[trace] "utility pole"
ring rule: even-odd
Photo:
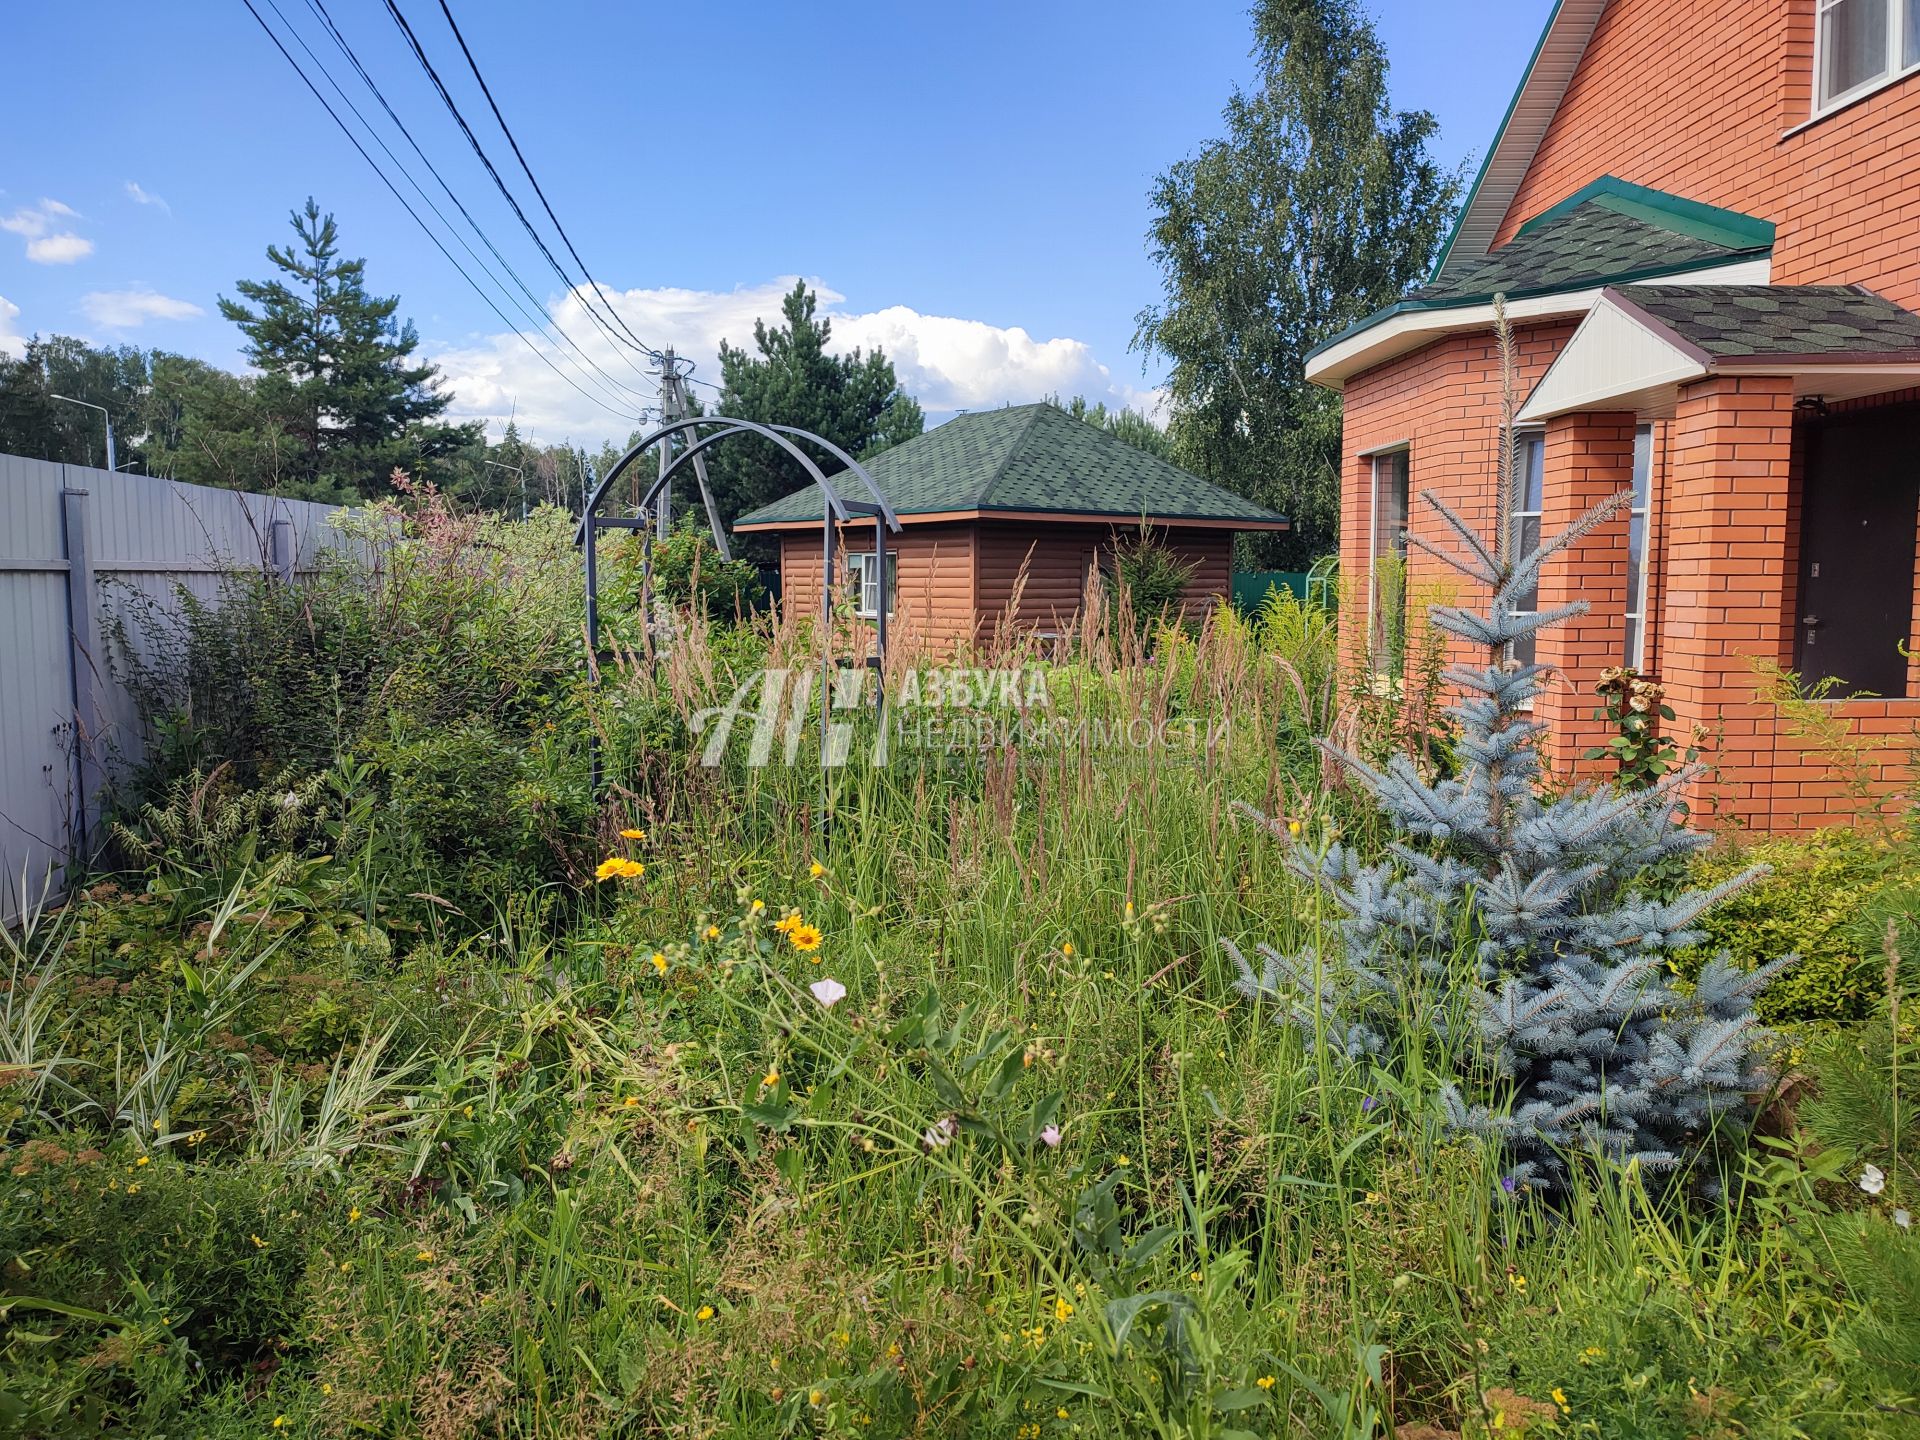
[[[662,424],[669,424],[687,418],[692,412],[685,385],[685,376],[670,346],[660,353]],[[697,484],[721,561],[731,561],[730,546],[712,493],[704,454],[695,454],[692,462]],[[663,541],[671,534],[671,480],[661,486],[656,502],[656,536]],[[663,475],[669,465],[672,445],[670,440],[660,445],[660,466]],[[683,433],[679,441],[683,448],[694,443],[696,437]]]
[[[106,467],[109,472],[117,470],[114,434],[110,414],[104,406],[53,393],[50,398],[99,411],[103,416],[105,423]]]

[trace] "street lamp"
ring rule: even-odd
[[[524,473],[523,469],[490,460],[484,460],[485,465],[509,471],[519,477],[522,506],[522,521],[528,519],[528,509]]]
[[[105,422],[106,450],[106,468],[111,472],[118,468],[116,464],[114,435],[110,415],[104,406],[62,395],[54,394],[49,398],[97,410],[102,414]]]

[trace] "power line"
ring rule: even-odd
[[[501,112],[454,17],[446,0],[438,0],[441,10],[494,117],[553,225],[590,286],[606,305],[601,285],[592,275],[555,213]],[[658,361],[660,355],[633,333],[612,306],[606,306],[608,312],[635,343]]]
[[[585,287],[589,295],[599,299],[609,315],[614,314],[597,289],[590,286],[580,287],[555,256],[501,176],[457,105],[395,0],[385,0],[385,8],[405,36],[413,54],[440,96],[445,106],[497,188],[549,264],[571,291]],[[601,331],[617,344],[637,349],[657,361],[658,353],[635,338],[631,340],[612,329],[594,308],[591,301],[582,297],[587,313]]]
[[[544,364],[585,398],[620,418],[632,420],[633,414],[616,408],[584,389],[570,376],[556,366],[548,355],[512,323],[445,246],[440,239],[412,207],[342,119],[250,0],[241,0],[245,7],[333,121],[390,192],[445,258],[504,324],[515,333]]]
[[[305,0],[309,9],[328,31],[334,43],[451,202],[535,310],[531,311],[519,303],[479,257],[364,117],[293,27],[287,25],[302,47],[387,156],[473,260],[531,322],[561,344],[561,356],[577,367],[583,363],[593,372],[592,379],[622,393],[621,403],[644,402],[649,398],[603,370],[545,308],[543,304],[467,208],[388,101],[327,10],[323,0]],[[581,357],[576,361],[566,351],[567,345]]]

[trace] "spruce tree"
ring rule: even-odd
[[[1676,770],[1648,790],[1585,788],[1549,794],[1537,746],[1545,726],[1530,714],[1544,668],[1510,660],[1513,643],[1585,612],[1586,602],[1523,612],[1545,563],[1615,512],[1627,497],[1616,496],[1529,553],[1514,555],[1504,536],[1491,544],[1434,495],[1421,495],[1451,533],[1445,545],[1411,534],[1408,541],[1490,592],[1487,610],[1435,606],[1433,624],[1484,659],[1447,668],[1442,679],[1460,698],[1448,710],[1458,727],[1456,774],[1432,778],[1401,754],[1379,768],[1330,744],[1326,748],[1375,800],[1398,837],[1373,864],[1338,842],[1320,853],[1274,825],[1296,869],[1339,903],[1338,955],[1318,965],[1312,949],[1286,957],[1265,945],[1259,974],[1230,943],[1241,994],[1270,1004],[1275,1022],[1296,1025],[1357,1061],[1439,1039],[1457,1072],[1438,1097],[1447,1127],[1493,1141],[1504,1152],[1506,1190],[1563,1186],[1574,1156],[1600,1156],[1659,1172],[1696,1166],[1725,1127],[1739,1128],[1764,1077],[1755,1066],[1754,996],[1793,956],[1745,973],[1719,955],[1688,989],[1676,983],[1670,957],[1702,940],[1698,917],[1764,872],[1757,866],[1719,885],[1662,898],[1648,882],[1651,868],[1710,843],[1681,823],[1682,791],[1699,767]],[[1495,482],[1509,515],[1515,475],[1510,381]],[[1498,328],[1510,378],[1511,337],[1502,314]]]
[[[221,296],[219,310],[247,336],[246,358],[261,372],[256,394],[271,422],[292,439],[294,452],[285,487],[299,494],[341,496],[386,494],[389,473],[396,465],[419,471],[422,463],[480,442],[480,427],[435,424],[453,398],[435,388],[436,367],[413,360],[420,341],[412,324],[396,322],[398,296],[376,297],[366,290],[364,260],[340,257],[337,224],[310,199],[290,218],[298,243],[289,247],[269,246],[266,255],[281,275],[266,281],[237,281],[236,290],[253,308]]]

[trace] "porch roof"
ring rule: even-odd
[[[1646,419],[1670,415],[1681,386],[1718,373],[1794,376],[1796,394],[1841,399],[1920,384],[1920,317],[1859,286],[1641,284],[1607,288],[1519,410],[1521,421],[1538,421],[1581,410],[1631,410]]]

